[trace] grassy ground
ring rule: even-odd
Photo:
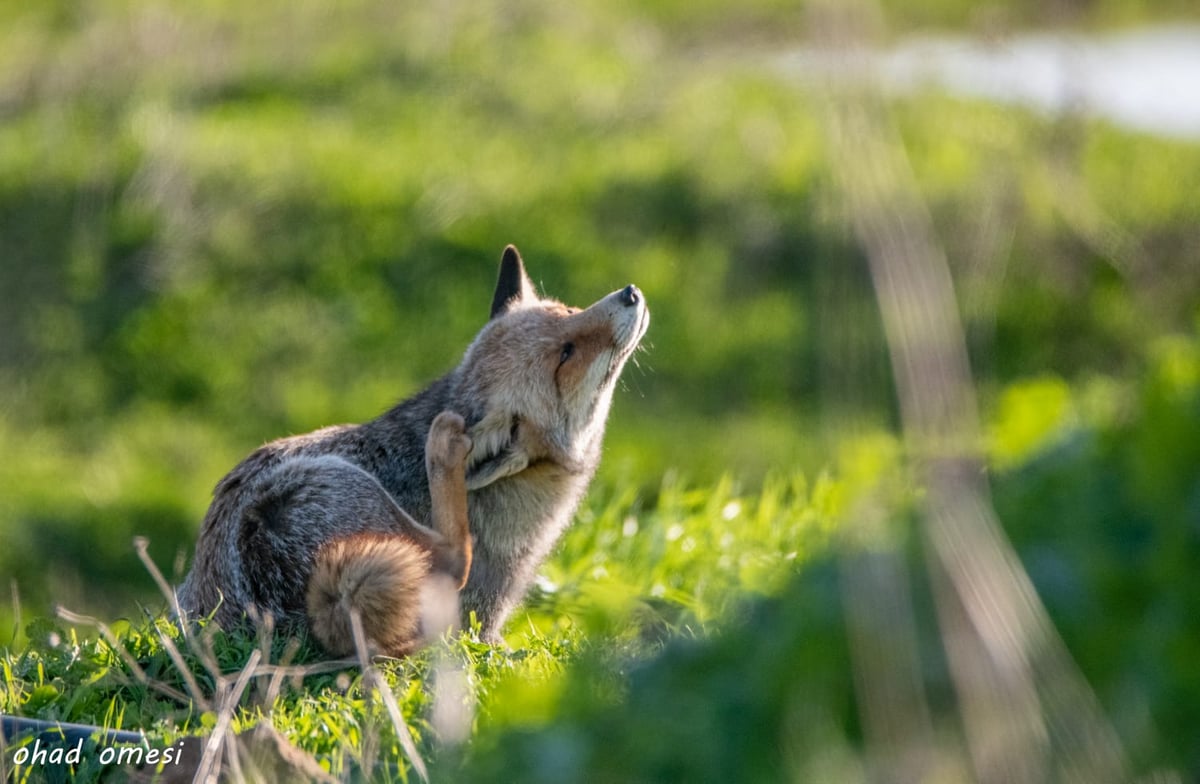
[[[687,488],[668,480],[651,500],[630,486],[603,488],[591,498],[551,563],[547,564],[525,611],[510,625],[509,648],[484,645],[469,631],[408,660],[384,662],[378,666],[397,700],[422,758],[441,765],[452,779],[460,757],[459,744],[477,733],[546,726],[577,699],[617,701],[625,672],[677,637],[701,638],[734,616],[750,595],[776,594],[802,564],[827,550],[840,500],[840,487],[827,477],[810,482],[798,475],[772,479],[752,493],[737,492],[729,480],[712,487]],[[222,686],[229,688],[254,654],[260,667],[244,693],[230,695],[231,729],[236,732],[266,719],[338,777],[367,771],[374,780],[409,780],[413,773],[382,699],[366,687],[356,662],[330,672],[270,685],[272,673],[260,665],[321,661],[310,646],[289,649],[286,637],[266,641],[251,634],[200,636],[190,641],[156,609],[100,630],[38,619],[29,626],[30,646],[5,655],[0,712],[151,732],[153,746],[169,747],[185,734],[211,732],[220,720]],[[568,693],[567,670],[582,667],[590,671],[591,686],[577,697]],[[80,769],[83,780],[96,770]]]

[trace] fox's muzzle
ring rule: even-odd
[[[636,285],[630,284],[625,287],[611,293],[574,318],[600,319],[595,323],[607,322],[612,339],[612,344],[616,351],[614,371],[619,371],[619,365],[637,345],[648,326],[649,314],[644,294]]]

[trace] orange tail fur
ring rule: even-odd
[[[350,612],[355,609],[359,614],[368,646],[374,646],[376,652],[399,656],[413,651],[421,643],[421,583],[430,572],[430,555],[405,537],[380,533],[366,532],[329,540],[318,550],[307,590],[307,609],[312,633],[331,654],[347,657],[356,651]]]

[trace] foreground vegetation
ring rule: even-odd
[[[179,6],[111,0],[0,4],[0,445],[0,566],[13,599],[0,613],[0,713],[146,730],[156,745],[269,722],[336,777],[412,781],[420,758],[437,780],[527,778],[551,780],[863,780],[869,765],[843,608],[848,560],[879,548],[899,553],[911,569],[925,688],[937,720],[940,769],[950,781],[969,777],[919,537],[921,488],[899,440],[889,361],[862,250],[854,239],[822,110],[831,96],[773,70],[771,57],[807,35],[811,19],[777,3],[513,4],[422,10],[378,2]],[[1200,265],[1199,146],[1141,137],[1076,116],[1041,117],[929,94],[889,104],[914,179],[949,258],[984,413],[994,502],[1018,555],[1126,747],[1132,771],[1200,771],[1200,611],[1195,571],[1200,490]],[[617,396],[601,476],[501,649],[480,644],[468,630],[411,660],[277,674],[273,664],[317,665],[315,650],[238,634],[183,640],[131,541],[148,536],[148,557],[177,583],[214,482],[262,440],[373,415],[451,367],[485,316],[500,248],[515,241],[547,293],[581,304],[634,280],[655,313],[645,353]],[[1008,20],[940,0],[883,8],[894,27],[1049,23],[1043,4],[1013,4]],[[1118,22],[1156,9],[1104,1],[1069,11],[1083,25]],[[54,612],[55,604],[106,621],[108,631]],[[395,722],[382,693],[394,694],[404,723]],[[865,498],[878,525],[860,525]]]
[[[484,4],[449,18],[361,1],[326,17],[318,5],[278,12],[286,31],[266,23],[272,8],[156,11],[139,3],[0,5],[4,121],[0,134],[0,290],[11,293],[0,312],[0,448],[19,459],[0,461],[0,572],[16,580],[26,612],[46,613],[52,602],[117,614],[154,589],[127,547],[140,534],[167,571],[189,547],[215,481],[243,455],[268,438],[373,416],[451,367],[484,318],[500,248],[516,241],[546,292],[580,304],[633,280],[645,291],[655,316],[641,368],[630,368],[615,407],[603,472],[651,491],[669,468],[709,481],[727,472],[753,483],[770,470],[819,472],[842,420],[886,427],[896,420],[889,368],[861,251],[850,237],[815,96],[745,57],[702,59],[658,17],[603,9],[551,10],[530,2],[524,16]],[[1200,207],[1184,183],[1200,179],[1200,148],[1147,139],[1069,117],[1039,120],[1005,109],[929,96],[894,106],[908,155],[952,264],[977,376],[989,398],[1003,383],[1049,373],[1074,386],[1095,374],[1136,377],[1154,336],[1194,330]]]

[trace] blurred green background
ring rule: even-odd
[[[14,599],[0,614],[0,641],[20,616],[46,615],[53,603],[110,617],[157,597],[129,542],[146,534],[156,561],[180,570],[216,480],[258,443],[330,423],[368,419],[452,367],[486,316],[501,248],[515,242],[544,292],[580,306],[632,281],[644,290],[654,316],[646,347],[617,393],[599,485],[657,494],[667,473],[700,484],[828,469],[851,436],[897,426],[888,359],[865,263],[837,188],[819,90],[771,64],[808,39],[813,10],[782,2],[448,3],[425,9],[386,2],[0,2],[0,13],[0,572]],[[1076,115],[1042,116],[986,103],[922,92],[892,101],[891,112],[954,275],[988,432],[1000,516],[1085,673],[1132,733],[1182,733],[1200,718],[1200,143],[1143,136]],[[929,0],[877,8],[890,34],[936,28],[969,33],[1067,26],[1091,30],[1195,14],[1189,2],[1028,2],[982,7],[957,0]],[[1182,742],[1163,755],[1200,771],[1200,749]]]

